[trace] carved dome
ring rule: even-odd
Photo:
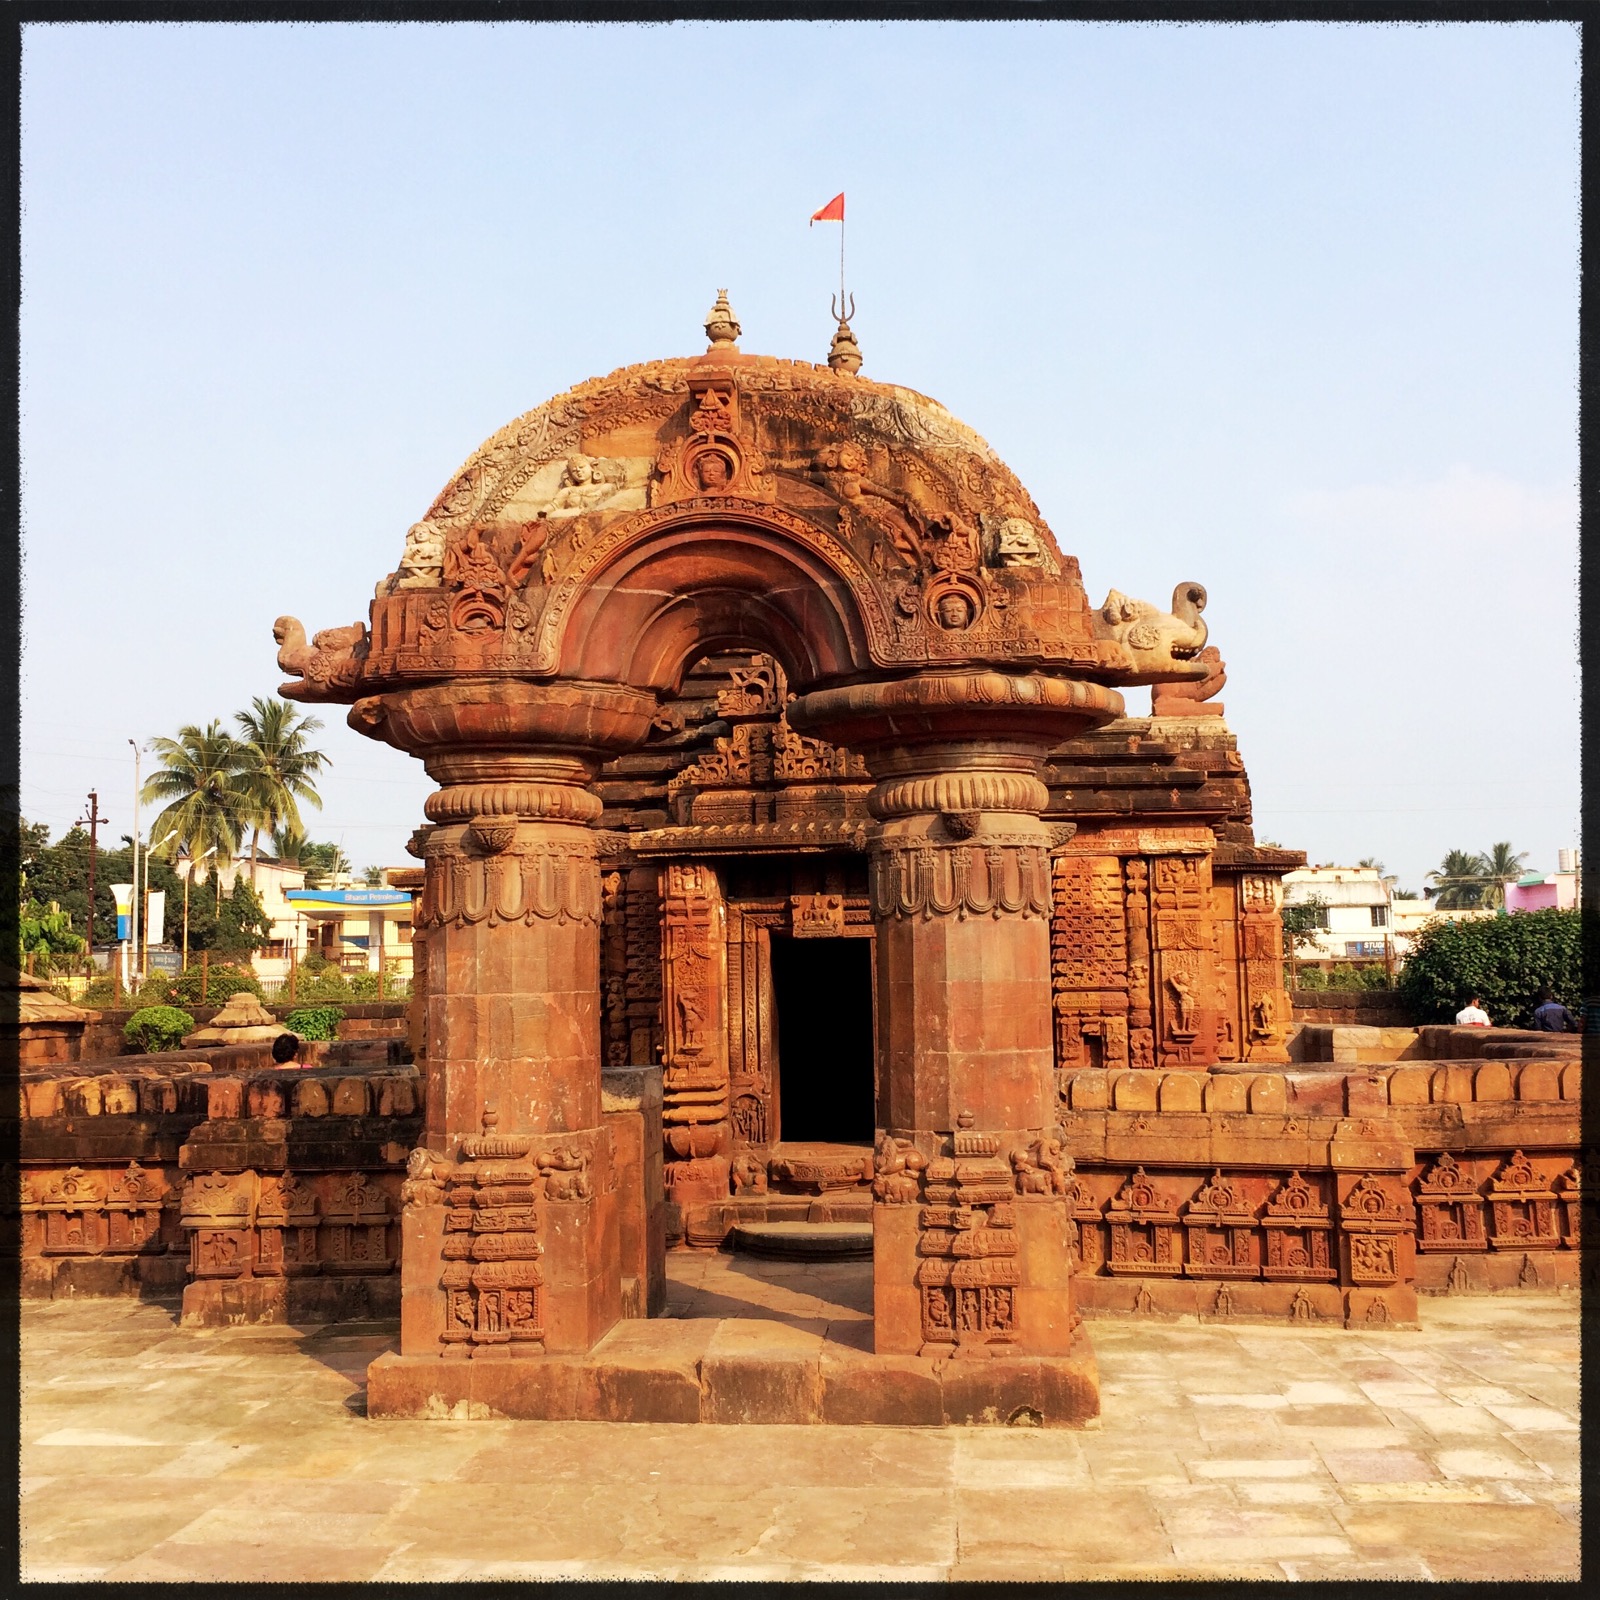
[[[725,372],[743,402],[742,409],[776,486],[776,503],[802,512],[834,508],[839,497],[828,480],[854,470],[931,516],[956,512],[977,527],[1006,517],[1025,521],[1038,533],[1047,567],[1061,568],[1062,554],[1029,493],[986,441],[936,401],[914,390],[836,371],[825,365],[734,352],[722,344],[702,356],[634,364],[577,385],[508,423],[476,450],[441,490],[426,514],[429,522],[452,533],[484,520],[570,514],[582,496],[550,510],[568,483],[567,461],[580,454],[607,465],[612,475],[612,493],[594,497],[597,511],[608,518],[645,505],[651,469],[691,395],[712,373]],[[852,445],[862,454],[858,464],[837,454]]]
[[[408,536],[399,568],[379,583],[370,625],[326,631],[309,643],[295,619],[279,618],[280,665],[305,679],[283,690],[293,698],[345,700],[448,677],[566,678],[671,693],[696,656],[723,649],[770,650],[804,690],[937,664],[1050,672],[1104,685],[1198,678],[1204,590],[1180,585],[1172,615],[1113,591],[1099,611],[1089,609],[1076,559],[1063,554],[1029,494],[983,438],[922,393],[820,365],[740,353],[730,341],[738,326],[722,297],[707,324],[714,340],[705,355],[637,364],[579,385],[503,426],[455,473]]]

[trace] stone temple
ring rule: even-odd
[[[920,393],[867,378],[845,322],[824,366],[745,353],[725,294],[707,317],[704,354],[636,365],[581,385],[504,426],[450,478],[377,588],[367,621],[314,634],[287,616],[275,628],[289,698],[348,704],[352,727],[421,760],[436,786],[410,845],[419,897],[409,1055],[362,1069],[359,1049],[309,1071],[273,1068],[262,1045],[128,1063],[59,1063],[42,1044],[24,1081],[24,1290],[62,1293],[89,1255],[130,1282],[183,1284],[186,1323],[398,1311],[401,1345],[370,1368],[369,1415],[816,1422],[1084,1421],[1100,1407],[1084,1313],[1247,1318],[1366,1328],[1415,1326],[1418,1292],[1576,1282],[1578,1042],[1468,1030],[1297,1029],[1283,985],[1279,879],[1304,857],[1253,841],[1248,777],[1216,696],[1224,679],[1199,582],[1177,581],[1167,608],[1110,589],[1099,605],[1018,480],[982,438]],[[786,1339],[769,1323],[661,1319],[666,1250],[870,1248],[871,1337]],[[1120,689],[1152,685],[1152,716],[1128,717]]]

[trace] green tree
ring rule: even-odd
[[[351,862],[339,845],[332,843],[321,843],[306,841],[299,846],[299,863],[306,871],[306,887],[318,887],[328,878],[351,871]]]
[[[371,887],[384,887],[384,869],[377,865],[370,865],[363,870],[362,877],[365,885]]]
[[[1440,868],[1427,874],[1428,881],[1437,889],[1434,898],[1441,909],[1474,909],[1483,904],[1487,865],[1484,857],[1469,851],[1454,849],[1446,853]]]
[[[1285,942],[1285,955],[1292,955],[1301,949],[1316,946],[1320,932],[1326,929],[1328,921],[1328,904],[1321,896],[1313,894],[1302,901],[1282,906],[1281,919]]]
[[[1504,889],[1506,880],[1516,880],[1524,869],[1525,853],[1514,852],[1509,841],[1496,842],[1481,858],[1484,865],[1484,894],[1481,902],[1485,907],[1496,908],[1504,905]]]
[[[1384,864],[1380,859],[1368,856],[1359,860],[1357,864],[1359,868],[1375,870],[1381,878],[1384,874],[1385,870]]]
[[[302,863],[302,853],[310,842],[304,830],[297,826],[285,823],[273,829],[270,838],[275,858],[280,864],[299,867]]]
[[[211,946],[218,954],[231,959],[245,959],[271,939],[271,923],[254,888],[244,878],[237,878],[226,898],[222,900],[216,919],[214,941]]]
[[[1398,987],[1403,1000],[1418,1022],[1448,1022],[1476,994],[1497,1026],[1528,1027],[1544,987],[1574,1009],[1583,997],[1581,913],[1574,910],[1547,910],[1458,923],[1438,922],[1425,927],[1401,972]]]
[[[251,880],[254,884],[260,832],[274,834],[281,829],[304,833],[298,803],[322,806],[313,781],[328,763],[326,755],[308,745],[308,736],[322,727],[320,719],[304,715],[284,700],[254,697],[249,710],[234,714],[243,737],[239,745],[238,781],[250,827]]]
[[[166,802],[151,826],[152,854],[170,861],[182,847],[195,861],[214,848],[217,866],[226,866],[238,850],[243,832],[257,814],[247,791],[241,786],[242,748],[228,733],[216,719],[203,728],[190,724],[180,728],[177,739],[156,738],[150,746],[162,765],[143,786],[142,799],[149,803]]]
[[[36,973],[46,973],[70,964],[68,958],[81,957],[86,947],[84,938],[73,930],[70,916],[54,901],[46,904],[30,899],[23,902],[20,908],[17,949],[19,966],[25,966],[28,958],[33,958]]]
[[[57,903],[75,932],[87,933],[89,926],[88,881],[89,835],[75,826],[52,845],[47,825],[20,822],[17,866],[26,879],[28,895],[43,904]],[[122,848],[101,848],[98,853],[93,931],[96,944],[111,943],[116,937],[115,903],[111,887],[116,882],[132,882],[132,842],[125,837]],[[141,854],[140,865],[141,887],[165,891],[168,925],[180,914],[183,880],[167,861]]]

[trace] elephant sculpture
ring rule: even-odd
[[[279,646],[277,660],[280,671],[295,675],[319,691],[352,686],[366,652],[367,626],[359,622],[346,626],[319,631],[308,644],[303,623],[291,616],[281,616],[274,622],[273,635]]]
[[[1169,670],[1175,665],[1194,661],[1207,642],[1208,628],[1201,615],[1208,599],[1204,586],[1194,582],[1182,582],[1174,588],[1171,612],[1162,612],[1152,604],[1111,589],[1103,606],[1092,615],[1093,637],[1118,643],[1126,649],[1136,670],[1141,672]]]

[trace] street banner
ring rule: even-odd
[[[118,941],[125,941],[130,938],[133,906],[134,886],[130,884],[115,884],[111,886],[116,908],[116,937]]]
[[[147,946],[160,945],[164,940],[164,911],[165,891],[157,891],[147,891],[146,900],[145,931],[145,942]]]

